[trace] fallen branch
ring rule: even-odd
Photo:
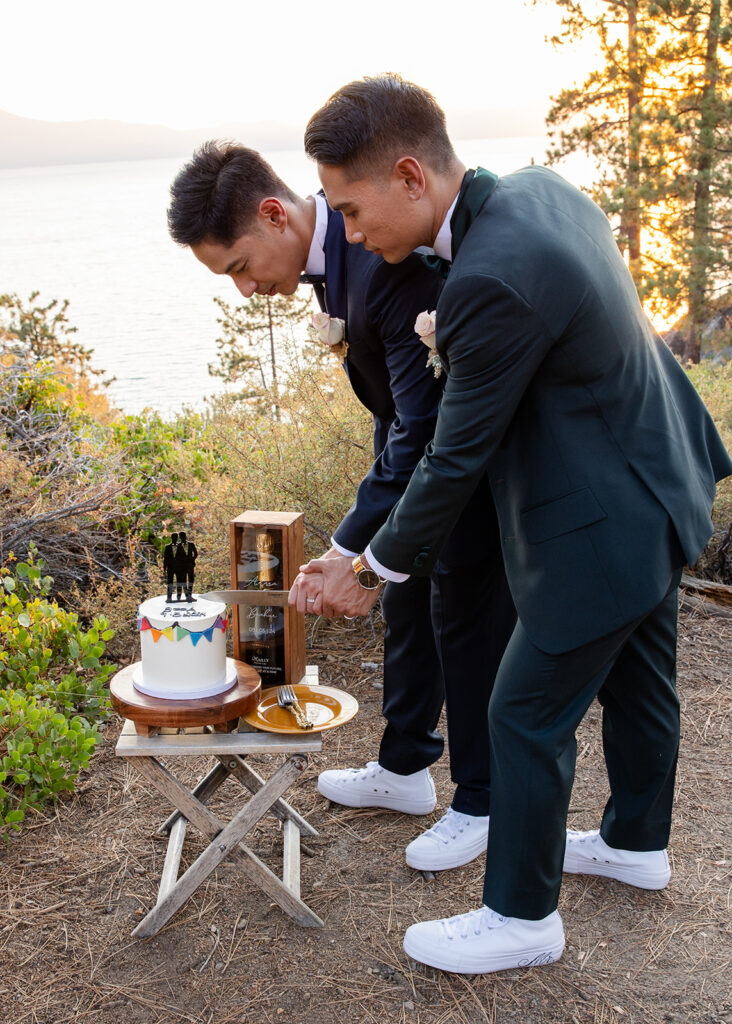
[[[693,590],[706,596],[717,603],[732,607],[732,586],[721,583],[701,579],[685,573],[682,576],[681,584],[682,588]]]
[[[682,590],[680,593],[680,603],[682,607],[690,611],[698,612],[707,617],[716,617],[726,619],[732,619],[732,611],[724,607],[715,604],[708,599],[689,594]]]

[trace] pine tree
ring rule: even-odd
[[[209,373],[231,384],[238,383],[245,385],[237,397],[252,404],[261,412],[271,408],[275,417],[279,419],[278,375],[281,362],[298,360],[298,338],[307,343],[306,325],[311,307],[311,296],[296,294],[288,296],[254,295],[239,306],[232,306],[217,296],[214,300],[223,315],[216,320],[222,327],[222,336],[216,339],[218,364],[209,364]]]
[[[694,56],[699,70],[683,103],[683,114],[690,124],[685,134],[690,138],[689,163],[693,185],[688,222],[682,222],[675,248],[679,260],[685,268],[684,281],[688,305],[685,334],[685,356],[695,362],[700,359],[703,326],[709,315],[710,299],[716,290],[728,287],[732,256],[730,245],[730,183],[732,175],[732,137],[729,127],[731,105],[729,89],[732,79],[729,64],[731,34],[729,2],[725,4],[725,19],[723,23],[722,0],[710,0],[689,7],[689,35],[693,34],[697,49]]]
[[[549,163],[556,163],[570,153],[582,150],[595,159],[599,174],[589,193],[617,224],[618,245],[626,255],[636,286],[642,288],[641,241],[645,210],[656,199],[656,188],[645,158],[648,125],[645,113],[652,100],[654,86],[653,75],[658,45],[658,26],[638,11],[646,0],[600,0],[590,5],[572,0],[554,0],[563,11],[561,33],[550,40],[555,45],[571,44],[582,38],[592,38],[598,47],[602,63],[581,84],[563,90],[553,101],[547,120],[552,147],[548,154]]]
[[[561,31],[551,42],[563,46],[584,37],[597,42],[601,61],[581,85],[563,91],[555,98],[547,119],[553,145],[548,155],[550,164],[580,149],[596,159],[600,175],[590,192],[616,225],[619,246],[625,254],[636,286],[649,312],[673,315],[688,307],[686,354],[698,361],[701,325],[708,314],[712,291],[729,284],[730,268],[728,203],[730,170],[729,120],[730,50],[729,0],[598,0],[580,5],[576,0],[553,0],[563,11]]]
[[[21,360],[33,363],[48,361],[83,381],[104,377],[106,371],[94,368],[92,364],[94,352],[72,339],[78,328],[70,324],[67,314],[70,300],[51,300],[44,306],[39,299],[39,292],[34,291],[25,302],[16,294],[0,294],[0,360],[7,365],[9,361]],[[114,381],[113,377],[95,382],[105,387]]]

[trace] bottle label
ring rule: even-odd
[[[242,646],[241,657],[250,664],[270,683],[284,680],[284,654],[285,610],[264,604],[239,610],[239,638]],[[241,547],[238,554],[237,581],[239,589],[264,591],[262,601],[266,603],[266,591],[283,588],[282,539],[279,531],[268,531],[258,527],[248,527],[241,533]]]

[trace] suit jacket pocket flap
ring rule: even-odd
[[[606,518],[606,514],[590,488],[583,488],[564,495],[544,504],[531,508],[521,513],[521,523],[525,536],[529,543],[536,544],[589,525]]]

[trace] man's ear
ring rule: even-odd
[[[426,187],[426,177],[420,162],[413,157],[405,156],[396,161],[392,172],[406,191],[409,198],[415,200],[421,199]]]
[[[274,197],[266,197],[260,201],[258,208],[258,216],[267,223],[261,226],[273,227],[280,232],[284,232],[287,225],[287,213],[284,206],[280,200]]]

